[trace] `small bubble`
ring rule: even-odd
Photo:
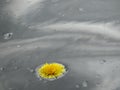
[[[32,73],[34,73],[34,70],[30,68],[27,68],[27,70],[28,70]]]
[[[32,29],[34,27],[32,26],[28,26],[29,29]]]
[[[62,16],[64,17],[66,15],[63,14]]]
[[[22,46],[18,45],[16,46],[19,48]]]
[[[79,8],[79,11],[84,11],[84,9],[83,8]]]
[[[82,87],[87,87],[88,85],[88,81],[83,81],[82,83]]]
[[[80,84],[79,86],[78,84],[74,87],[79,88],[80,88]]]
[[[11,39],[13,35],[13,33],[8,33],[4,34],[4,37],[2,37],[6,40]]]
[[[0,71],[4,71],[4,68],[2,67],[1,66]]]

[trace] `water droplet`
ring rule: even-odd
[[[88,85],[88,81],[83,81],[82,83],[82,87],[87,87]]]
[[[6,40],[11,39],[13,35],[13,33],[8,33],[4,34],[4,37],[2,37]]]
[[[80,84],[79,86],[78,84],[74,87],[79,88],[80,88]]]

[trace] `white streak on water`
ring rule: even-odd
[[[73,32],[83,32],[95,34],[101,34],[101,35],[116,39],[120,39],[120,33],[119,29],[120,29],[119,27],[115,27],[114,24],[115,23],[105,23],[107,24],[101,23],[97,23],[83,22],[60,22],[56,23],[50,24],[47,26],[47,25],[43,27],[44,29],[48,31],[55,30],[56,28],[56,31],[60,31]],[[34,26],[38,29],[42,26],[39,27],[39,24],[38,26]]]
[[[118,70],[115,70],[115,73],[111,72],[115,69],[115,66],[120,65],[120,61],[112,59],[113,62],[106,62],[106,63],[101,65],[101,63],[96,60],[92,60],[95,58],[88,58],[88,61],[84,60],[82,65],[81,60],[82,62],[80,55],[84,54],[83,55],[83,56],[87,54],[88,56],[91,55],[96,56],[105,55],[109,57],[111,54],[111,57],[117,54],[119,58],[119,54],[120,50],[119,40],[116,44],[117,46],[112,45],[109,43],[108,42],[104,43],[98,40],[94,36],[95,40],[93,43],[91,40],[86,41],[86,44],[84,43],[80,40],[81,43],[76,42],[74,39],[79,37],[80,38],[86,38],[87,36],[91,38],[91,35],[89,36],[88,34],[92,34],[96,35],[99,34],[103,36],[103,37],[107,37],[110,39],[120,40],[120,34],[119,27],[111,23],[111,24],[98,23],[82,22],[70,22],[72,23],[66,22],[60,22],[56,23],[52,23],[41,25],[32,26],[32,28],[34,28],[38,29],[38,31],[46,32],[47,33],[45,36],[32,38],[32,39],[21,40],[17,41],[17,40],[7,42],[0,45],[0,57],[4,57],[12,53],[16,53],[20,52],[36,50],[37,48],[42,49],[56,49],[64,47],[60,51],[59,57],[62,57],[63,62],[67,62],[73,70],[77,73],[81,75],[81,73],[82,73],[91,77],[93,78],[96,77],[92,75],[95,74],[93,73],[101,75],[102,79],[101,77],[102,80],[99,86],[97,86],[92,90],[113,90],[119,87],[120,80],[119,78],[119,74]],[[89,33],[84,36],[80,33],[82,32]],[[18,45],[22,46],[18,48],[17,45]],[[66,60],[65,55],[68,59],[69,60]],[[99,42],[101,42],[99,43],[97,44],[94,43]],[[101,45],[100,43],[102,43],[104,44]],[[70,41],[67,39],[71,39]],[[82,70],[79,69],[83,68],[82,69]],[[91,72],[91,76],[90,74]]]

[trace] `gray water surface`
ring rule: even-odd
[[[120,77],[119,79],[120,71],[120,25],[119,27],[120,21],[120,0],[0,0],[0,90],[120,90]],[[40,65],[47,62],[56,62],[64,64],[67,67],[68,71],[62,78],[57,79],[53,81],[41,80],[36,76],[35,69]]]

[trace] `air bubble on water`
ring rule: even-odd
[[[18,45],[16,46],[19,48],[22,46]]]
[[[14,33],[7,33],[3,35],[5,37],[2,37],[6,40],[8,40],[12,38],[13,34]]]
[[[32,73],[34,73],[34,70],[32,68],[28,68],[26,69]]]
[[[29,29],[32,29],[34,27],[32,26],[28,26]]]
[[[84,11],[84,9],[83,8],[79,8],[79,11]]]
[[[87,82],[86,80],[82,82],[82,87],[87,87],[88,85],[88,80]]]
[[[4,67],[2,67],[1,66],[0,71],[4,71]]]
[[[80,88],[80,84],[79,86],[78,84],[74,87],[79,88]]]
[[[66,15],[60,12],[57,14],[63,17]]]

